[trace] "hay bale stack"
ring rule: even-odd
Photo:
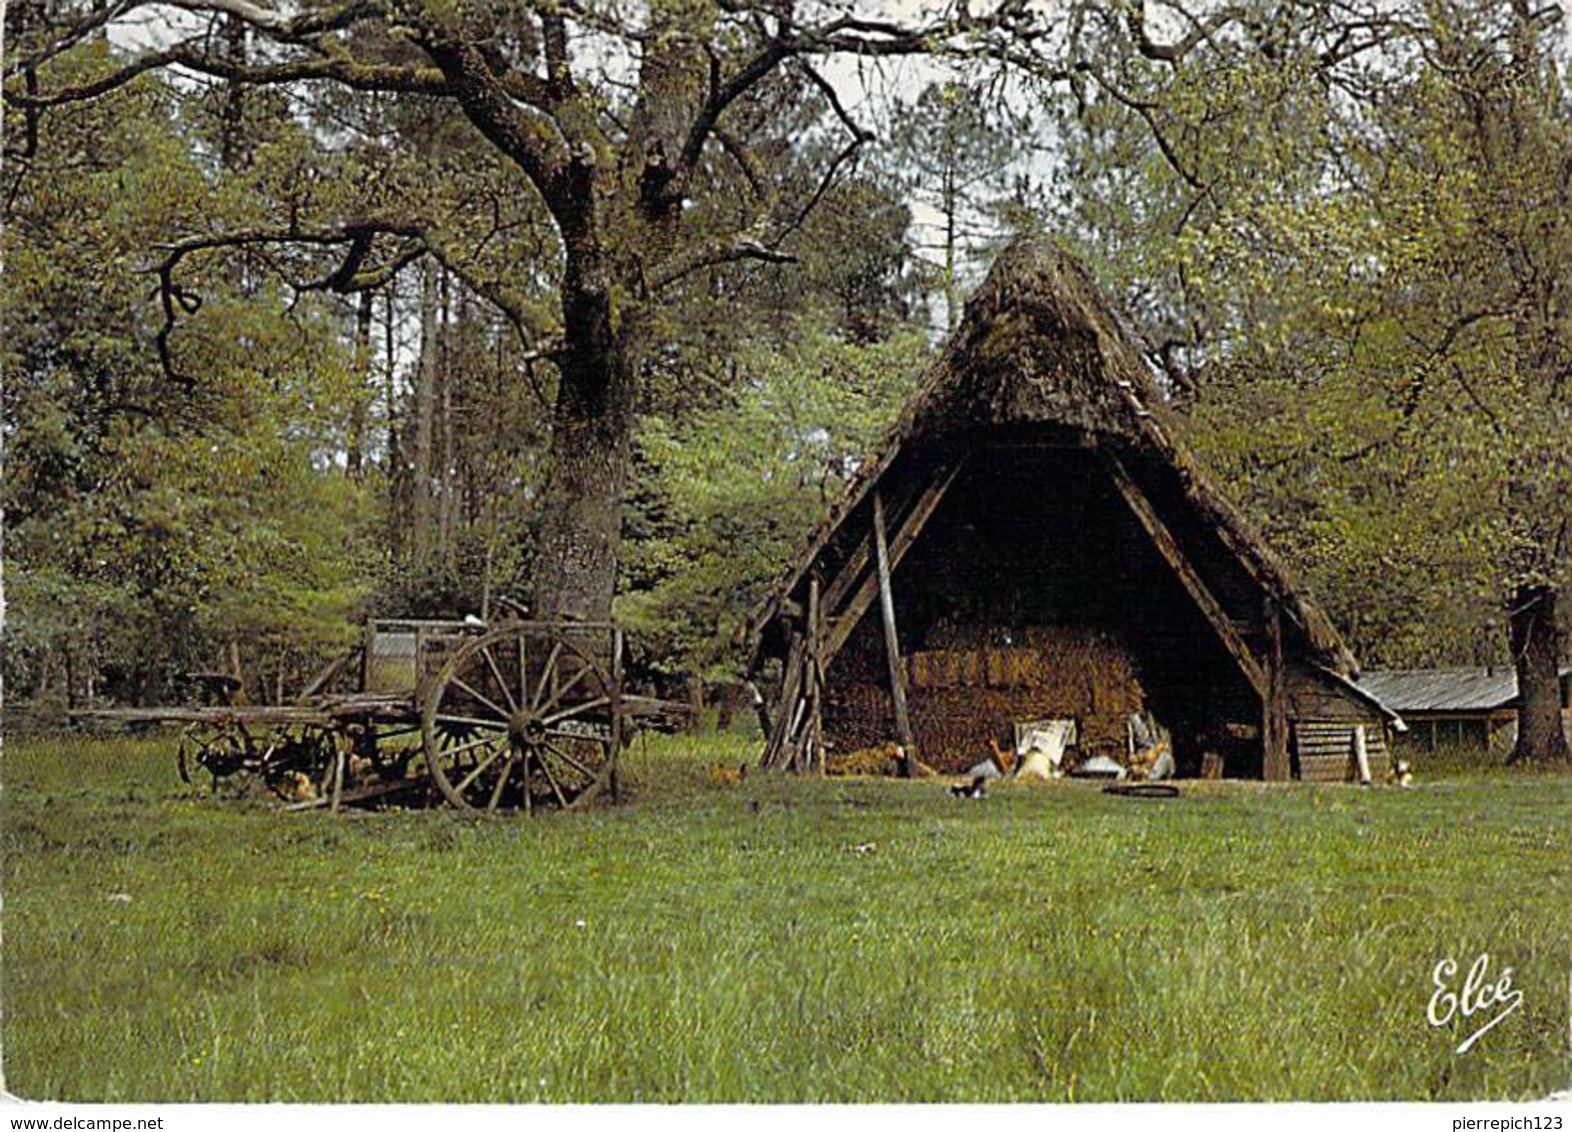
[[[955,646],[923,649],[906,657],[912,727],[919,755],[942,772],[958,773],[989,754],[990,740],[1005,748],[1013,747],[1015,723],[1032,719],[1063,717],[1079,720],[1081,755],[1123,756],[1125,745],[1125,717],[1145,706],[1145,696],[1128,649],[1115,637],[1089,630],[1039,627],[1015,632],[1011,646],[965,643],[987,638],[953,625],[937,637]],[[843,751],[877,746],[893,733],[893,710],[887,689],[879,683],[832,684],[826,698],[826,735]]]
[[[848,751],[879,747],[895,734],[893,708],[888,690],[876,683],[831,683],[826,686],[824,705],[825,735],[827,741],[835,750]]]

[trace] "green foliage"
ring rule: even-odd
[[[181,362],[189,387],[161,373],[150,344],[158,326],[146,268],[157,237],[222,219],[159,85],[150,82],[106,100],[45,119],[35,158],[10,170],[4,302],[7,444],[8,685],[23,696],[74,676],[73,694],[95,687],[139,700],[161,694],[175,671],[218,664],[223,642],[238,637],[248,663],[287,669],[293,680],[347,640],[359,587],[365,500],[333,463],[342,449],[341,394],[347,361],[328,308],[308,299],[283,316],[283,297],[264,286],[241,287],[217,265],[193,270],[190,285],[207,299],[183,332]]]
[[[1197,447],[1309,579],[1371,663],[1476,663],[1504,657],[1504,606],[1526,580],[1565,584],[1572,556],[1566,533],[1572,478],[1572,388],[1564,379],[1572,349],[1568,296],[1572,246],[1564,162],[1572,120],[1558,57],[1494,4],[1469,2],[1411,12],[1373,59],[1327,62],[1335,22],[1287,9],[1240,21],[1258,37],[1275,27],[1274,47],[1222,37],[1175,69],[1126,59],[1124,99],[1101,97],[1082,120],[1066,199],[1104,274],[1128,295],[1191,420]]]
[[[618,615],[636,633],[658,668],[722,679],[738,677],[734,632],[763,596],[767,588],[914,389],[926,350],[920,336],[909,332],[875,345],[860,345],[804,329],[795,343],[779,349],[744,348],[735,359],[739,389],[730,404],[685,414],[680,418],[647,417],[638,433],[639,484],[627,522],[629,536]]]

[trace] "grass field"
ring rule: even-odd
[[[716,785],[706,768],[752,753],[740,740],[663,740],[629,752],[626,803],[585,813],[470,826],[447,813],[278,814],[261,805],[196,797],[175,778],[169,741],[9,741],[4,748],[3,1054],[7,1088],[23,1097],[77,1100],[724,1101],[1431,1099],[1539,1097],[1571,1083],[1572,778],[1522,775],[1424,781],[1414,790],[1195,783],[1170,802],[1114,798],[1082,784],[994,789],[985,801],[955,801],[934,782],[749,779],[738,788]],[[1426,1022],[1433,967],[1446,956],[1465,966],[1484,949],[1524,993],[1523,1005],[1461,1057],[1451,1051],[1467,1032]]]

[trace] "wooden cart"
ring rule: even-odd
[[[254,707],[233,702],[236,682],[216,673],[198,676],[215,702],[193,707],[116,709],[77,713],[126,723],[181,723],[186,727],[178,752],[180,774],[189,783],[195,770],[207,770],[214,783],[239,775],[252,776],[300,808],[382,800],[443,800],[466,813],[477,815],[581,806],[616,787],[616,761],[633,724],[661,726],[681,716],[681,706],[628,693],[624,687],[624,637],[609,623],[509,620],[495,623],[382,619],[369,622],[359,647],[326,667],[294,704]]]

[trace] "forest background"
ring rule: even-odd
[[[320,0],[273,6],[243,0],[19,0],[5,6],[4,347],[5,694],[10,722],[48,722],[89,701],[168,702],[189,670],[235,671],[255,702],[287,699],[373,615],[458,617],[514,595],[544,615],[614,613],[635,634],[637,667],[672,695],[734,686],[741,673],[737,626],[897,412],[990,256],[1015,233],[1046,234],[1084,257],[1124,309],[1191,444],[1327,607],[1367,666],[1515,664],[1527,695],[1554,694],[1572,583],[1572,19],[1560,0],[1242,0],[1238,3],[851,3],[826,0]],[[1566,759],[1561,732],[1529,728],[1522,755]]]

